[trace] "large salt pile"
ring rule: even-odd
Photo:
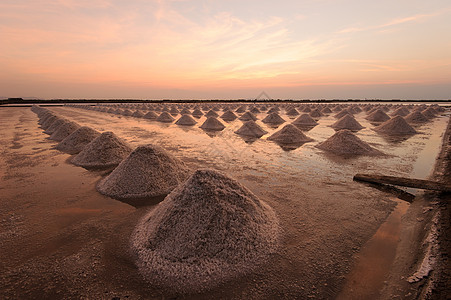
[[[60,119],[57,115],[53,115],[51,116],[41,123],[41,128],[45,130],[47,130],[56,120]]]
[[[426,109],[422,111],[422,113],[426,118],[431,119],[435,117],[437,113],[437,111],[431,106]]]
[[[131,248],[137,259],[136,263],[140,272],[147,281],[154,285],[180,293],[201,292],[222,283],[246,274],[268,261],[270,255],[276,251],[278,246],[280,228],[274,211],[264,202],[260,200],[250,191],[238,182],[217,171],[209,170],[197,170],[187,181],[175,189],[153,210],[146,215],[137,225],[131,239]]]
[[[285,144],[298,144],[305,143],[313,140],[307,136],[294,125],[290,124],[287,124],[280,130],[268,137],[268,140],[274,141],[278,143]]]
[[[237,115],[233,112],[229,110],[228,110],[224,112],[221,117],[224,121],[234,121],[237,117]]]
[[[428,119],[422,112],[415,110],[405,117],[405,121],[412,124],[423,123],[428,121]]]
[[[382,155],[382,152],[372,147],[368,144],[360,139],[349,130],[344,129],[337,132],[327,140],[317,145],[316,147],[322,150],[336,154],[341,155]]]
[[[189,175],[184,163],[159,146],[150,145],[139,146],[115,168],[113,172],[99,182],[96,189],[103,194],[118,199],[126,199],[161,196],[166,195],[172,191],[177,185],[185,181]]]
[[[57,145],[55,149],[71,154],[76,154],[82,151],[86,145],[99,136],[101,136],[99,132],[89,127],[84,126],[79,128],[68,136]]]
[[[391,119],[374,128],[376,132],[382,133],[390,135],[405,135],[414,134],[416,133],[415,129],[410,126],[404,119],[402,116],[396,116]]]
[[[60,142],[80,127],[81,126],[76,123],[71,121],[67,121],[60,126],[51,134],[49,138],[55,141],[56,141]]]
[[[251,121],[246,121],[235,133],[240,135],[259,138],[268,132],[264,130],[254,121],[250,120]]]
[[[160,115],[156,120],[160,122],[168,123],[172,123],[175,119],[167,112],[165,111],[160,114]]]
[[[381,109],[376,109],[376,110],[369,114],[367,118],[366,119],[373,122],[384,122],[390,119],[390,117]]]
[[[189,115],[185,115],[187,114],[183,115],[174,123],[178,125],[189,126],[195,125],[197,122],[197,121],[193,119],[194,118]]]
[[[285,120],[281,117],[280,117],[278,113],[270,113],[261,121],[268,124],[281,124],[285,122]]]
[[[70,161],[76,165],[88,168],[106,168],[116,166],[132,151],[131,147],[124,141],[118,137],[112,132],[105,132],[91,142],[77,155]]]
[[[312,117],[305,113],[301,115],[292,122],[292,124],[302,126],[314,126],[318,124]]]
[[[356,121],[352,115],[345,114],[344,116],[333,124],[330,126],[336,130],[346,129],[354,131],[357,131],[363,128],[365,128],[357,121]]]
[[[158,118],[158,115],[153,111],[149,111],[142,117],[146,119],[154,120]]]
[[[257,116],[256,118],[251,112],[247,112],[243,114],[239,119],[243,121],[247,121],[251,120],[255,121],[257,120]]]
[[[214,117],[208,117],[206,120],[200,127],[201,128],[205,130],[209,130],[218,131],[223,130],[225,127],[221,122]]]

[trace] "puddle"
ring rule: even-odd
[[[401,229],[401,219],[409,207],[408,203],[400,200],[396,200],[397,206],[384,223],[380,227],[373,237],[364,245],[358,255],[356,264],[351,272],[348,276],[347,280],[343,289],[337,298],[341,300],[358,299],[378,299],[380,291],[388,274],[395,257]]]

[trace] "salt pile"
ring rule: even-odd
[[[50,135],[54,133],[61,125],[67,122],[70,122],[66,119],[61,118],[57,119],[43,132]]]
[[[416,132],[404,119],[404,118],[400,116],[396,116],[391,119],[374,128],[376,132],[382,133],[390,135],[404,135],[415,134]]]
[[[289,109],[286,113],[286,115],[291,116],[295,116],[299,115],[299,112],[295,109],[297,108],[292,107],[294,108]]]
[[[285,120],[281,117],[280,117],[278,113],[269,113],[262,121],[262,122],[270,124],[281,124],[285,122]]]
[[[277,217],[271,208],[240,183],[219,172],[211,170],[197,170],[187,181],[175,189],[153,210],[146,215],[136,226],[131,239],[131,248],[137,259],[136,263],[140,272],[147,281],[154,285],[180,293],[201,292],[227,281],[249,273],[268,260],[271,254],[276,252],[279,242],[279,227]]]
[[[317,109],[314,109],[314,110],[310,112],[310,116],[314,118],[318,118],[322,116],[321,112]]]
[[[412,123],[414,124],[419,123],[423,123],[428,121],[428,119],[422,112],[418,111],[414,111],[405,117],[405,121],[409,122],[407,123]]]
[[[221,117],[223,120],[228,121],[232,121],[236,119],[237,117],[237,115],[231,111],[230,110],[226,110],[228,111],[225,111]]]
[[[121,114],[125,116],[132,116],[133,112],[128,109],[125,109]]]
[[[269,137],[268,136],[268,140],[274,141],[283,144],[298,144],[308,142],[313,140],[307,136],[295,126],[291,124],[287,124],[280,130],[276,132]]]
[[[251,112],[247,112],[243,114],[239,119],[243,121],[247,121],[251,120],[256,121],[257,119]]]
[[[176,158],[160,147],[152,145],[146,145],[138,147],[115,168],[113,172],[99,182],[96,189],[103,194],[118,199],[126,199],[161,196],[169,193],[178,185],[186,180],[188,176],[188,171],[183,162]]]
[[[251,113],[256,114],[260,113],[260,109],[257,107],[255,106],[251,108],[250,111]]]
[[[215,118],[219,116],[218,113],[217,114],[214,110],[210,110],[204,115],[207,117],[215,117]]]
[[[337,132],[327,140],[317,145],[316,147],[322,150],[336,154],[341,155],[382,155],[382,152],[372,147],[368,144],[360,139],[349,130],[344,129]]]
[[[275,106],[271,108],[270,108],[267,113],[269,114],[272,113],[277,113],[281,110],[276,106]]]
[[[335,118],[339,119],[345,116],[346,115],[352,115],[352,114],[348,109],[344,109],[342,110],[334,116]]]
[[[310,107],[309,106],[305,106],[302,111],[306,113],[310,113],[312,111]]]
[[[242,106],[238,108],[235,112],[240,113],[244,113],[246,110],[244,106]]]
[[[56,141],[60,142],[80,127],[81,126],[76,123],[71,121],[67,121],[60,126],[51,134],[49,138],[55,141]]]
[[[336,130],[346,129],[350,130],[357,131],[363,128],[364,128],[359,122],[355,120],[353,116],[347,114],[330,126]]]
[[[292,122],[292,124],[296,125],[305,126],[313,126],[318,124],[312,117],[305,113],[301,115]]]
[[[426,118],[431,119],[435,117],[437,113],[433,107],[428,107],[428,108],[422,111],[422,113]]]
[[[246,121],[235,133],[240,135],[259,138],[268,132],[264,130],[258,125],[258,124],[251,120],[250,121]]]
[[[191,111],[187,108],[186,107],[184,108],[180,111],[180,114],[184,115],[185,114],[191,115]]]
[[[390,119],[390,118],[383,110],[379,109],[378,109],[370,113],[366,119],[373,122],[384,122]]]
[[[195,109],[192,113],[193,116],[195,117],[199,117],[203,116],[203,114],[201,110],[197,109]]]
[[[328,107],[326,107],[322,109],[321,112],[323,114],[328,114],[332,113],[332,110]]]
[[[187,114],[183,115],[177,120],[175,124],[185,126],[191,126],[196,124],[197,122],[197,121],[193,119],[190,115],[185,115]]]
[[[76,165],[88,168],[106,168],[116,166],[127,156],[128,156],[132,149],[127,143],[118,137],[112,132],[104,132],[90,143],[77,155],[70,161]]]
[[[224,129],[225,127],[221,122],[214,117],[208,117],[206,120],[200,127],[201,128],[205,130],[210,130],[219,131]]]
[[[54,115],[52,116],[51,116],[41,123],[41,128],[45,130],[49,128],[53,123],[54,122],[59,119],[61,119],[58,116]]]
[[[84,126],[79,128],[68,136],[57,145],[55,149],[71,154],[76,154],[82,151],[86,145],[99,136],[101,136],[99,132],[89,127]]]
[[[142,111],[138,110],[136,111],[132,114],[132,117],[142,118],[144,115],[144,113]]]
[[[168,123],[172,123],[175,119],[167,112],[165,111],[160,114],[160,115],[156,120],[160,122]]]
[[[395,116],[403,116],[403,117],[408,115],[409,114],[409,110],[405,107],[403,106],[398,108],[390,115]]]
[[[143,118],[153,120],[157,119],[158,115],[153,111],[150,111],[146,113],[143,117]]]

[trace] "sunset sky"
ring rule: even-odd
[[[154,0],[0,0],[0,97],[79,98],[198,99],[215,99],[256,98],[263,90],[273,98],[288,99],[378,98],[387,99],[451,99],[451,0],[380,0],[376,1],[354,0],[294,0],[290,1],[238,0],[216,1],[210,0],[174,1]]]

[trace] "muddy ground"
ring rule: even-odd
[[[106,174],[86,170],[69,163],[70,156],[54,149],[56,143],[48,139],[38,124],[38,117],[28,108],[0,108],[0,181],[0,295],[5,299],[75,299],[79,298],[102,299],[158,299],[176,297],[186,299],[329,299],[337,297],[345,286],[348,275],[355,265],[362,246],[370,240],[398,203],[394,196],[353,181],[352,176],[360,170],[377,170],[384,167],[393,175],[408,175],[421,170],[421,153],[427,146],[428,139],[432,139],[431,128],[423,128],[425,134],[407,141],[385,141],[370,130],[364,131],[363,136],[372,141],[375,146],[392,155],[382,159],[364,158],[346,160],[325,155],[311,144],[289,152],[263,139],[248,144],[233,133],[240,121],[227,125],[226,131],[218,136],[210,136],[198,129],[181,129],[174,125],[159,124],[73,108],[59,107],[51,110],[84,126],[89,126],[100,131],[111,130],[135,146],[147,143],[159,143],[194,169],[204,167],[218,168],[236,178],[274,208],[284,231],[280,251],[254,273],[214,288],[204,294],[188,295],[174,295],[171,291],[158,289],[143,281],[129,253],[128,246],[130,234],[137,222],[153,205],[136,207],[101,195],[95,189],[95,184]],[[326,119],[324,124],[310,133],[318,142],[333,133],[326,125],[334,120]]]

